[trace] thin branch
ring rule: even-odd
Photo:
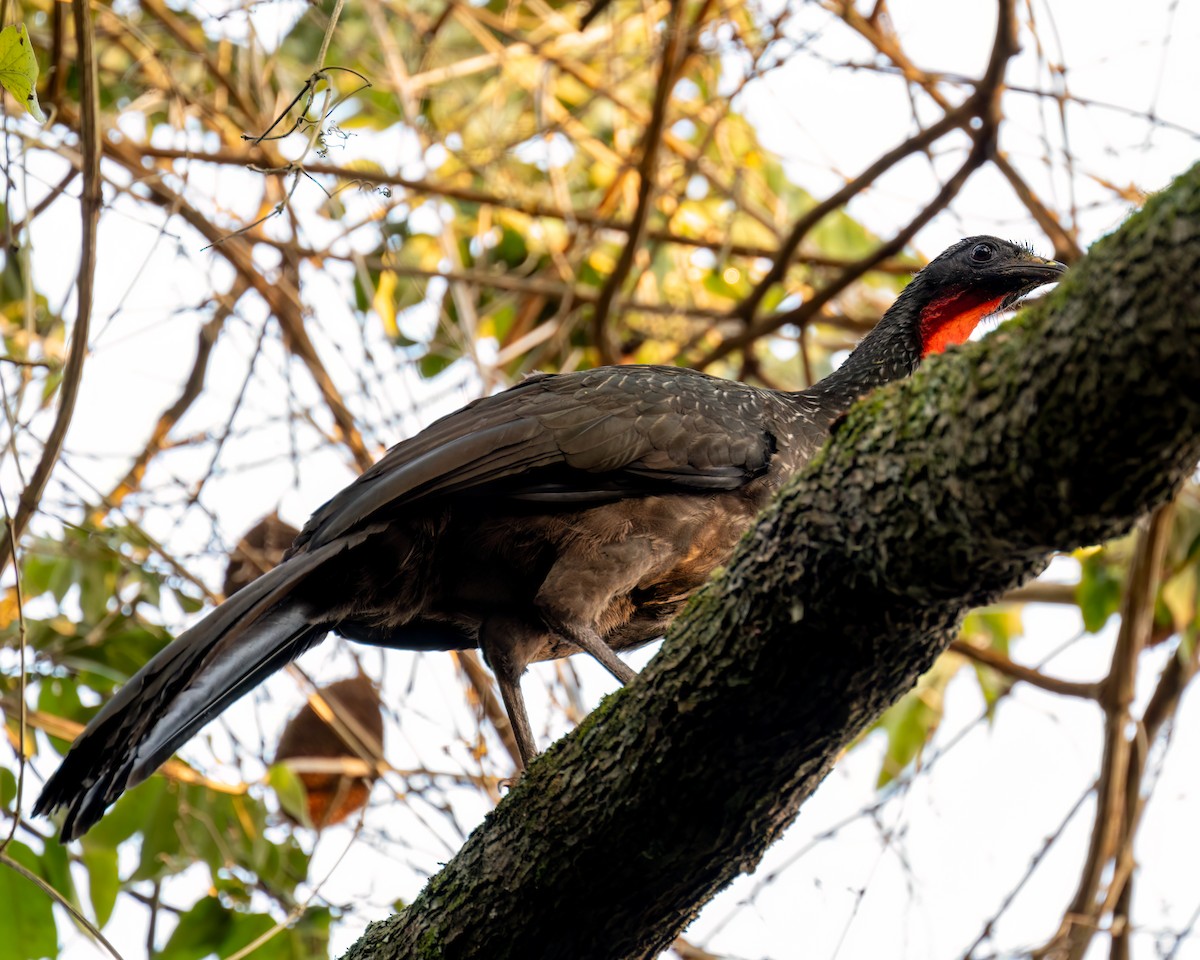
[[[103,200],[100,161],[101,155],[98,94],[93,30],[89,7],[85,0],[74,0],[73,9],[78,50],[76,68],[79,74],[81,111],[79,126],[83,185],[80,201],[81,217],[81,252],[77,283],[77,313],[72,335],[70,352],[64,367],[56,417],[43,449],[41,457],[19,498],[14,516],[9,523],[11,534],[0,541],[0,571],[12,557],[10,545],[19,539],[39,503],[46,484],[59,458],[78,395],[87,348],[94,287],[98,219]]]
[[[21,563],[7,502],[0,490],[0,504],[3,508],[6,531],[15,567],[14,586],[18,631],[17,641],[19,678],[17,696],[17,749],[18,767],[16,779],[16,794],[14,800],[12,829],[0,844],[0,857],[4,854],[15,837],[20,821],[19,813],[21,809],[27,768],[26,752],[27,748],[26,738],[28,727],[28,705],[26,699],[26,688],[28,680],[27,657],[27,628],[24,610]],[[11,716],[13,711],[5,710]]]
[[[976,951],[992,936],[996,924],[1007,911],[1038,868],[1043,860],[1077,814],[1092,791],[1088,789],[1083,791],[1052,833],[1046,836],[1041,845],[1031,859],[1025,871],[1014,887],[1010,889],[995,912],[987,921],[976,939],[963,954],[963,960],[973,960]]]
[[[658,158],[667,111],[683,53],[686,18],[682,0],[672,0],[667,19],[667,38],[662,55],[659,80],[656,88],[651,119],[644,132],[642,154],[638,168],[639,182],[637,202],[625,245],[612,272],[604,283],[593,309],[591,323],[594,344],[603,363],[612,363],[617,359],[611,331],[607,323],[608,313],[615,297],[628,275],[641,244],[641,239],[654,192]]]
[[[753,322],[759,306],[772,287],[783,280],[797,250],[804,239],[823,219],[869,187],[881,176],[903,159],[914,153],[925,149],[946,134],[965,125],[974,114],[969,100],[964,105],[948,111],[938,122],[916,134],[880,157],[861,173],[798,219],[777,253],[771,268],[754,289],[730,314],[740,318],[748,325]]]
[[[1056,258],[1067,263],[1073,263],[1083,255],[1083,251],[1072,234],[1065,229],[1010,162],[1006,153],[997,150],[991,158],[993,163],[1009,183],[1015,193],[1053,244]]]
[[[1011,678],[1057,694],[1097,701],[1103,688],[1102,682],[1073,682],[1050,676],[1032,668],[1016,663],[1009,658],[990,648],[978,646],[966,640],[960,639],[952,643],[950,649],[975,662],[989,667]]]
[[[106,498],[106,504],[117,505],[130,493],[139,488],[149,463],[166,445],[169,433],[203,391],[209,358],[225,322],[249,286],[239,274],[228,294],[222,297],[212,318],[202,326],[198,336],[196,357],[179,396],[174,403],[160,415],[143,450],[138,454],[122,479],[116,483]]]
[[[1078,606],[1078,584],[1048,582],[1040,580],[1036,580],[1031,583],[1007,592],[1001,597],[1001,602],[1024,603],[1044,603],[1070,605]]]
[[[214,247],[267,303],[281,328],[286,347],[305,364],[334,420],[338,440],[349,450],[360,469],[366,469],[375,461],[365,446],[352,414],[340,394],[305,328],[298,290],[284,279],[270,280],[255,263],[251,245],[243,237],[231,237]],[[106,155],[129,171],[148,192],[150,201],[179,215],[213,245],[227,235],[158,178],[146,178],[137,147],[126,142],[109,139],[102,142]]]
[[[206,78],[221,85],[240,111],[245,126],[252,128],[259,113],[257,106],[248,98],[248,91],[260,89],[255,85],[249,85],[246,91],[238,87],[232,80],[234,75],[227,69],[223,69],[212,57],[209,45],[198,41],[197,34],[204,39],[203,31],[198,28],[189,28],[173,10],[166,6],[163,0],[143,0],[139,8],[154,17],[182,47],[204,64]],[[155,45],[147,41],[147,49],[156,53]]]
[[[788,325],[804,327],[818,317],[837,296],[879,263],[900,252],[918,231],[953,200],[967,180],[986,160],[987,147],[982,139],[977,139],[966,160],[930,203],[898,233],[872,253],[852,264],[797,308],[764,317],[738,334],[726,339],[695,361],[695,367],[702,369],[749,345],[758,339]]]
[[[56,201],[65,194],[66,189],[81,172],[73,166],[48,193],[39,202],[29,209],[21,221],[15,225],[14,235],[18,235],[32,224],[34,220],[44,212]]]
[[[493,676],[483,665],[477,653],[473,650],[452,651],[455,658],[478,699],[484,715],[495,730],[516,768],[520,769],[523,764],[508,715],[495,694]]]
[[[315,176],[324,175],[381,187],[395,187],[473,204],[485,205],[518,212],[530,216],[556,219],[614,232],[628,233],[632,226],[630,222],[612,219],[590,210],[573,210],[534,199],[520,199],[482,190],[371,169],[353,169],[325,163],[305,163],[304,172]],[[695,236],[648,226],[643,233],[645,240],[711,250],[751,258],[776,258],[779,249],[751,244],[730,242],[727,237],[717,235],[714,227],[709,237]],[[198,152],[138,143],[135,148],[143,157],[229,165],[262,169],[261,159],[245,151],[233,149]],[[855,262],[845,258],[819,254],[795,253],[791,262],[820,267],[843,268]],[[919,264],[904,260],[887,260],[874,267],[876,271],[896,275],[910,274]],[[277,172],[273,167],[265,172]]]
[[[21,358],[6,356],[0,356],[0,362],[9,364],[13,366],[27,368],[38,368],[51,370],[58,369],[59,364],[50,360]]]
[[[6,853],[0,852],[0,865],[8,867],[38,887],[58,904],[63,907],[80,926],[116,960],[123,960],[122,956],[100,931],[69,899],[43,879],[12,858]]]
[[[1184,690],[1195,676],[1200,662],[1200,645],[1193,644],[1186,656],[1181,649],[1170,659],[1161,673],[1131,744],[1125,803],[1126,815],[1123,822],[1117,857],[1117,865],[1102,911],[1112,911],[1112,941],[1111,960],[1128,960],[1130,952],[1131,912],[1133,893],[1134,841],[1149,799],[1149,791],[1142,788],[1146,762],[1150,750],[1165,722],[1175,715]]]
[[[1102,698],[1105,714],[1105,740],[1099,780],[1096,787],[1097,800],[1094,824],[1088,852],[1075,895],[1066,909],[1059,930],[1048,943],[1033,953],[1036,958],[1060,957],[1081,960],[1098,926],[1099,908],[1096,898],[1104,869],[1116,855],[1123,822],[1130,814],[1126,807],[1131,744],[1127,732],[1137,673],[1137,659],[1152,629],[1157,590],[1173,514],[1170,504],[1160,507],[1138,535],[1121,610],[1121,624]]]
[[[171,780],[186,784],[203,786],[207,789],[224,794],[239,795],[247,793],[248,787],[245,783],[232,784],[210,779],[179,760],[171,759],[158,771]],[[74,740],[84,728],[84,724],[34,709],[28,709],[26,721],[30,727],[43,731],[50,736],[70,742]],[[12,714],[17,713],[20,706],[16,698],[4,696],[0,698],[0,710]]]
[[[893,29],[875,18],[864,19],[850,0],[840,0],[837,11],[848,25],[874,46],[878,52],[886,56],[909,82],[918,86],[937,104],[944,110],[950,109],[950,102],[939,88],[939,83],[947,78],[943,75],[934,75],[916,66],[903,49]],[[1057,218],[1041,201],[1008,160],[1007,155],[996,149],[990,159],[1008,182],[1031,215],[1053,243],[1056,257],[1070,263],[1079,259],[1082,252],[1074,238],[1062,225]]]

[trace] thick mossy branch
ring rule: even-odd
[[[963,613],[1037,572],[1050,552],[1106,539],[1169,496],[1200,456],[1200,172],[1197,166],[1094,249],[1047,301],[985,340],[930,362],[916,378],[878,392],[853,409],[819,459],[766,513],[725,573],[694,601],[646,672],[542,758],[407,911],[371,927],[347,958],[653,957],[665,947],[705,902],[739,873],[752,868],[855,736],[913,683],[949,642]]]

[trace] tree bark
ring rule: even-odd
[[[1200,170],[1198,165],[1092,250],[1051,297],[984,341],[930,361],[914,379],[878,391],[852,409],[818,459],[777,499],[721,575],[698,596],[671,630],[661,652],[635,682],[605,700],[575,732],[550,748],[407,910],[370,927],[346,958],[649,958],[666,948],[705,902],[740,873],[751,870],[856,736],[907,689],[951,641],[963,614],[1041,570],[1051,552],[1098,542],[1122,532],[1150,508],[1168,498],[1200,458]]]

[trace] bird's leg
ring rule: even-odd
[[[593,657],[623,684],[627,684],[638,674],[624,662],[598,633],[592,627],[581,627],[577,625],[572,627],[560,626],[559,631],[573,644]]]
[[[627,684],[637,673],[621,660],[595,627],[616,599],[626,596],[662,562],[655,544],[645,536],[622,541],[602,543],[586,542],[579,553],[563,552],[539,587],[534,604],[549,630],[572,645],[589,654],[623,684]]]
[[[482,624],[479,633],[479,644],[485,659],[495,675],[519,752],[518,775],[537,756],[537,751],[524,699],[520,687],[520,679],[529,661],[527,650],[530,638],[529,629],[516,621],[503,618],[490,618]]]
[[[512,681],[497,672],[497,679],[501,694],[517,745],[520,758],[518,765],[517,776],[521,775],[537,753],[535,744],[522,692],[518,681]]]

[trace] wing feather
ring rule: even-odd
[[[766,471],[775,443],[761,390],[681,368],[631,366],[599,368],[566,375],[531,377],[507,391],[476,401],[438,421],[418,435],[391,448],[380,461],[316,512],[297,541],[296,550],[313,550],[363,526],[384,511],[390,515],[412,504],[462,493],[577,505],[674,490],[713,491],[733,490]]]

